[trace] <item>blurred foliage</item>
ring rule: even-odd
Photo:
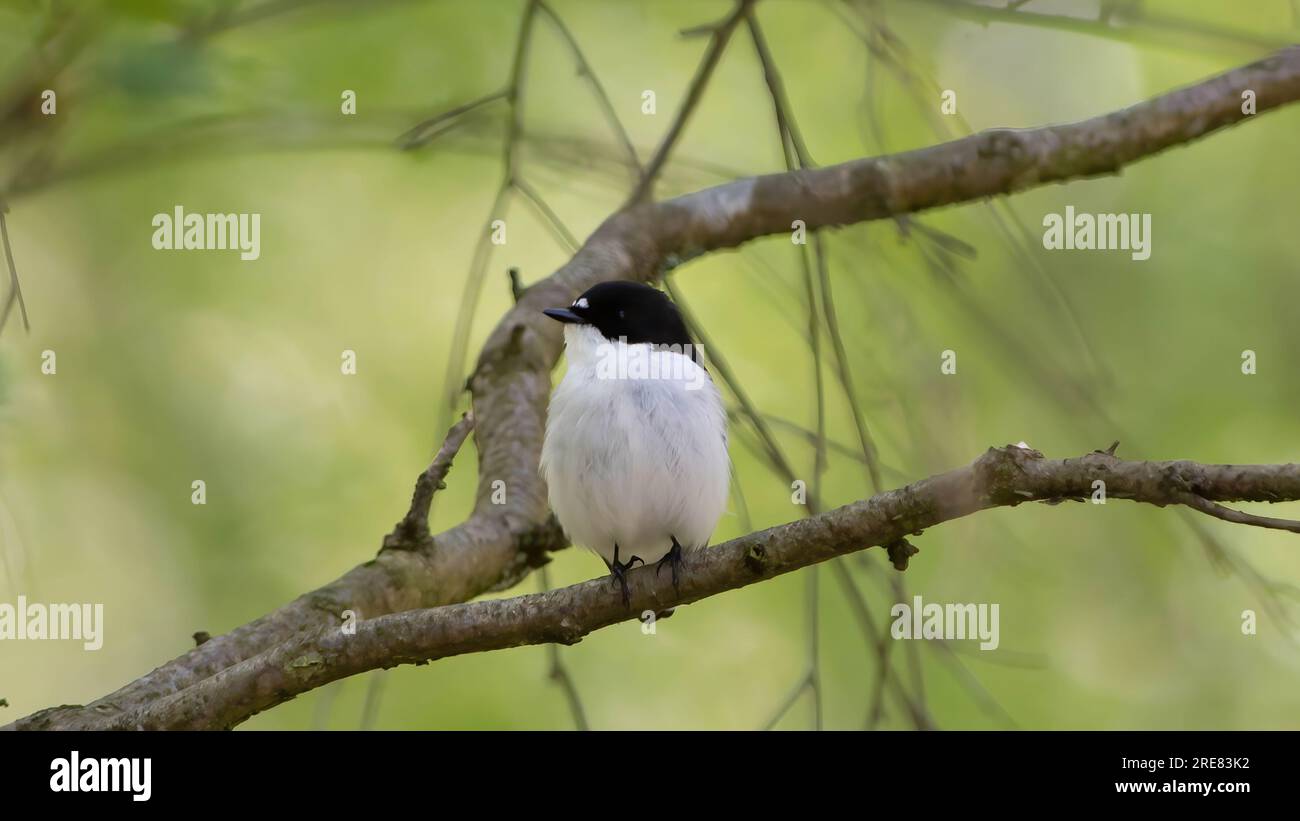
[[[508,75],[521,2],[74,2],[0,1],[0,184],[33,329],[11,321],[0,342],[0,598],[105,603],[106,647],[90,654],[69,641],[0,644],[0,720],[101,695],[188,648],[193,631],[227,631],[368,559],[405,508],[412,481],[437,446],[445,367],[470,265],[500,179],[505,104],[485,105],[421,151],[398,152],[393,141],[416,121],[503,88]],[[830,281],[856,387],[891,487],[970,461],[986,447],[1024,440],[1051,456],[1077,455],[1119,439],[1125,457],[1273,463],[1300,459],[1294,210],[1300,108],[1290,108],[1101,178],[923,215],[906,232],[883,222],[828,233]],[[983,654],[972,644],[893,646],[893,669],[943,728],[1002,726],[998,704],[1020,727],[1300,727],[1293,599],[1258,580],[1300,581],[1294,537],[1120,503],[994,510],[919,536],[906,588],[930,601],[1000,603],[1001,649]],[[932,144],[975,128],[1032,126],[1101,114],[1260,56],[1298,31],[1292,3],[1032,1],[1033,26],[944,0],[842,3],[762,0],[758,11],[812,157],[820,164]],[[761,727],[806,668],[805,573],[691,604],[646,637],[636,623],[614,626],[562,652],[593,727]],[[817,411],[798,249],[779,236],[690,262],[672,280],[745,387],[799,476],[813,477]],[[521,168],[577,237],[585,237],[626,197],[630,175],[615,139],[557,30],[539,21],[525,72]],[[707,40],[678,33],[726,14],[726,2],[555,0],[644,160],[672,121]],[[374,726],[408,728],[566,728],[573,722],[542,648],[523,648],[388,672]],[[751,41],[738,30],[659,187],[664,196],[784,166],[771,105]],[[818,601],[825,726],[863,726],[876,664],[842,589],[823,567]],[[569,255],[518,196],[508,202],[509,244],[492,254],[469,342],[474,351],[512,300],[506,270],[517,265],[526,283],[550,274]],[[1042,251],[1041,218],[1068,205],[1087,212],[1151,212],[1153,257]],[[150,218],[180,204],[188,210],[262,214],[262,256],[152,250]],[[733,456],[743,499],[722,522],[716,540],[799,517],[788,487],[736,434]],[[849,408],[826,362],[828,466],[817,485],[825,507],[869,495]],[[359,727],[369,676],[320,690],[251,720],[255,728]],[[467,447],[434,505],[434,531],[461,521],[473,502],[476,463]],[[880,626],[895,595],[886,562],[875,550],[845,562]],[[569,584],[604,572],[592,554],[568,549],[550,566],[552,584]],[[807,694],[776,726],[810,726]],[[960,117],[939,115],[939,90],[957,91]],[[58,89],[58,116],[39,115],[41,88]],[[1241,635],[1242,610],[1261,611],[1259,636]],[[939,374],[942,350],[958,352],[958,375]],[[343,89],[357,91],[357,116],[338,113]],[[342,350],[357,351],[358,375],[340,375]],[[1259,374],[1240,374],[1242,350],[1258,352]],[[889,698],[883,727],[911,726]],[[39,373],[43,350],[57,351],[58,375]],[[207,481],[207,505],[190,504],[191,481]],[[657,92],[657,114],[640,113],[644,89]]]

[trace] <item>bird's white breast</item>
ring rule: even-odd
[[[608,342],[591,326],[566,326],[568,370],[551,399],[541,463],[553,511],[572,540],[611,560],[617,542],[622,563],[635,555],[650,564],[666,555],[674,536],[685,549],[705,547],[726,505],[730,470],[726,441],[726,418],[717,389],[705,371],[688,356],[669,351],[652,351],[649,346]]]

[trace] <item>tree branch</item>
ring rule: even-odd
[[[568,302],[594,283],[613,278],[651,280],[694,256],[788,230],[793,219],[803,219],[809,229],[866,221],[1017,191],[1037,185],[1105,173],[1247,118],[1241,111],[1241,91],[1252,89],[1261,113],[1300,99],[1300,47],[1291,47],[1263,60],[1115,113],[1072,124],[1022,130],[993,130],[918,151],[741,180],[666,201],[633,205],[608,219],[563,268],[530,286],[489,336],[470,381],[479,457],[479,483],[474,511],[464,523],[433,537],[424,551],[391,550],[259,619],[210,640],[86,707],[69,706],[43,711],[10,726],[78,728],[129,726],[132,716],[148,716],[150,723],[184,724],[204,714],[235,722],[275,701],[262,691],[235,705],[241,678],[271,659],[299,659],[291,652],[323,636],[332,660],[275,675],[295,681],[294,688],[376,666],[358,639],[391,629],[403,636],[404,618],[434,620],[445,636],[407,636],[409,650],[452,654],[477,648],[449,613],[432,610],[513,583],[565,543],[547,508],[545,488],[537,471],[552,369],[561,352],[561,330],[539,311]],[[727,587],[724,582],[794,569],[792,554],[766,530],[705,553],[683,589],[685,602]],[[508,606],[540,611],[525,624],[542,632],[491,635],[497,642],[543,636],[569,638],[626,616],[607,608],[618,596],[585,593],[581,613],[543,608],[535,598],[482,602],[453,611],[480,624]],[[1192,483],[1201,498],[1264,500],[1296,497],[1296,466],[1219,470],[1213,481],[1223,482],[1223,470],[1240,472],[1240,492]],[[796,552],[805,565],[845,551],[844,534],[856,533],[852,543],[864,547],[865,537],[841,510],[786,526],[795,544],[816,533],[828,541]],[[954,492],[942,509],[977,509],[956,478],[935,477],[926,487]],[[351,608],[367,619],[349,645],[338,642],[340,613]],[[640,572],[631,574],[634,602],[667,599]],[[752,546],[760,567],[749,577],[731,575]],[[560,606],[591,584],[544,594]],[[493,483],[501,481],[507,490],[506,504],[492,504]],[[1049,496],[1068,496],[1081,488],[1060,481]],[[426,607],[392,622],[374,617]],[[224,705],[219,683],[233,686]],[[1074,474],[1063,470],[1041,481]]]
[[[0,334],[6,325],[11,312],[15,304],[19,307],[24,329],[30,331],[30,326],[26,306],[11,247],[7,226],[6,217],[8,206],[0,197],[0,243],[3,247],[3,251],[9,273],[9,292],[0,311]]]
[[[942,12],[945,20],[964,19],[984,25],[995,23],[1053,29],[1070,33],[1119,41],[1199,53],[1205,48],[1272,49],[1286,43],[1286,38],[1226,26],[1221,23],[1210,24],[1187,18],[1177,18],[1152,13],[1144,9],[1139,13],[1128,11],[1118,26],[1104,18],[1096,19],[1017,8],[1024,3],[1009,3],[1005,8],[960,0],[919,0],[919,4],[936,8]]]
[[[232,667],[192,687],[120,717],[109,726],[122,729],[206,729],[231,727],[260,712],[331,681],[375,669],[525,645],[577,643],[590,632],[632,619],[647,610],[657,611],[697,601],[876,545],[889,545],[936,525],[991,508],[1091,498],[1096,481],[1104,482],[1108,499],[1121,498],[1161,506],[1185,504],[1189,493],[1209,501],[1300,500],[1300,465],[1207,465],[1186,461],[1152,462],[1126,461],[1100,450],[1076,459],[1047,459],[1039,452],[1017,445],[990,449],[970,465],[812,517],[737,538],[719,546],[690,554],[677,593],[670,578],[641,567],[627,575],[632,603],[625,607],[618,591],[603,578],[544,593],[409,611],[360,622],[353,636],[335,627],[289,642]]]
[[[736,0],[736,5],[730,14],[720,22],[708,28],[711,33],[710,43],[687,92],[686,98],[673,120],[668,131],[642,173],[641,178],[630,199],[629,204],[645,201],[652,197],[653,187],[700,100],[733,32],[755,0]]]
[[[472,414],[466,413],[448,432],[446,439],[428,468],[417,477],[411,504],[407,514],[384,540],[383,549],[412,549],[423,546],[431,539],[428,521],[434,494],[445,487],[444,481],[460,448],[473,428],[474,420]]]

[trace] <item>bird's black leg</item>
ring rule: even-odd
[[[671,550],[657,563],[656,576],[662,570],[666,563],[671,569],[672,580],[675,592],[679,594],[679,572],[684,563],[683,548],[674,536],[670,536],[672,544]]]
[[[612,578],[621,588],[622,599],[625,607],[630,605],[630,594],[626,578],[626,572],[631,569],[638,563],[645,564],[640,557],[632,555],[626,563],[619,562],[619,546],[615,542],[613,562],[607,562]]]

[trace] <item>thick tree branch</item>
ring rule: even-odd
[[[802,218],[809,229],[880,219],[1013,192],[1049,183],[1116,173],[1134,161],[1189,142],[1251,116],[1242,113],[1242,91],[1255,91],[1259,113],[1300,100],[1300,46],[1292,46],[1260,61],[1120,111],[1075,123],[1027,129],[994,129],[935,146],[882,157],[857,160],[823,168],[762,176],[730,183],[652,206],[660,217],[657,235],[661,250],[680,261],[700,253],[739,245],[756,237],[791,231],[790,221]],[[632,210],[613,219],[633,217],[642,212]]]
[[[1300,500],[1300,465],[1206,465],[1186,461],[1128,462],[1101,450],[1076,459],[1047,459],[1039,452],[1015,445],[990,450],[970,465],[812,517],[745,536],[691,555],[676,592],[670,579],[646,567],[630,573],[631,605],[624,607],[619,593],[603,578],[544,593],[410,611],[361,622],[352,636],[335,627],[289,642],[232,667],[184,691],[121,717],[111,725],[123,729],[206,729],[231,727],[263,710],[339,678],[405,663],[422,663],[461,654],[548,643],[573,644],[592,631],[635,618],[644,611],[658,611],[699,600],[872,546],[895,544],[930,527],[994,507],[1014,506],[1031,501],[1055,502],[1093,498],[1098,482],[1104,483],[1107,499],[1127,499],[1162,506],[1188,503],[1188,497],[1219,501]]]
[[[996,130],[912,152],[737,181],[663,202],[639,204],[612,215],[561,270],[529,287],[488,338],[470,380],[479,456],[479,484],[474,512],[464,523],[434,537],[426,550],[388,550],[337,580],[257,620],[211,640],[90,705],[49,709],[17,723],[25,727],[91,727],[121,725],[131,716],[145,715],[155,701],[170,704],[167,715],[218,715],[235,719],[244,711],[265,708],[262,696],[238,708],[220,705],[215,681],[230,682],[246,674],[259,654],[284,656],[324,630],[336,630],[342,610],[356,610],[363,618],[460,602],[514,581],[565,543],[548,512],[545,488],[537,472],[552,367],[562,351],[560,329],[539,311],[566,303],[594,283],[611,278],[651,280],[694,256],[790,229],[792,220],[803,219],[809,229],[867,221],[1007,193],[1042,184],[1118,171],[1122,166],[1242,120],[1241,91],[1254,90],[1260,113],[1300,99],[1300,48],[1291,47],[1263,60],[1121,111],[1073,124],[1021,130]],[[1198,494],[1207,499],[1295,498],[1293,467],[1246,471],[1250,493]],[[833,555],[839,519],[834,512],[790,526],[795,537],[821,531],[832,540],[807,554],[805,564]],[[736,545],[763,546],[760,533],[708,554],[706,569],[735,556]],[[361,662],[348,649],[345,665],[324,664],[335,678]],[[633,574],[636,602],[649,595],[643,574]],[[493,482],[505,482],[506,504],[492,504]],[[469,611],[477,619],[505,605],[492,601]],[[723,577],[707,575],[692,583],[697,593]],[[592,610],[591,629],[617,614]],[[204,681],[202,695],[182,693]],[[473,646],[447,641],[442,650]],[[931,479],[958,492],[956,482]],[[317,681],[310,668],[298,673]]]

